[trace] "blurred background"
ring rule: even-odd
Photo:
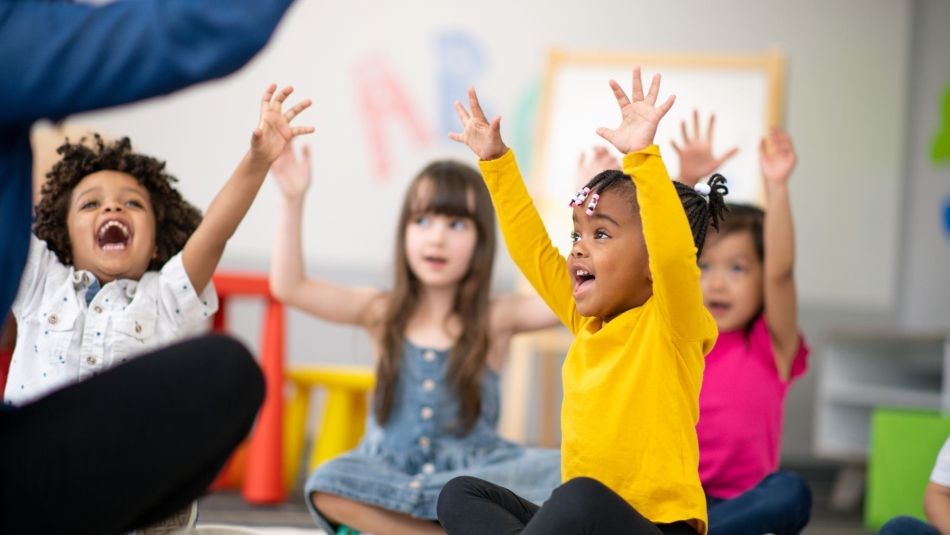
[[[433,158],[456,158],[474,164],[475,157],[445,136],[458,125],[451,104],[474,85],[489,115],[502,115],[502,133],[515,151],[534,190],[548,178],[538,174],[540,128],[545,114],[546,71],[552,51],[601,55],[716,57],[776,56],[782,58],[777,119],[793,136],[800,158],[790,186],[797,236],[800,321],[813,349],[809,373],[791,389],[786,407],[782,463],[812,474],[828,488],[824,501],[838,497],[840,508],[860,516],[871,414],[881,405],[928,410],[950,409],[950,203],[950,4],[942,0],[804,0],[793,2],[743,0],[648,2],[636,0],[435,2],[424,0],[394,2],[298,0],[263,53],[238,74],[167,97],[109,111],[70,117],[66,129],[94,129],[108,136],[129,136],[137,150],[166,160],[187,200],[205,209],[246,150],[257,119],[259,96],[269,82],[296,87],[292,100],[312,98],[315,105],[297,120],[317,129],[303,140],[313,152],[314,180],[306,207],[304,244],[309,274],[345,283],[388,288],[398,202],[414,174]],[[529,443],[547,443],[537,416],[560,398],[542,395],[535,370],[554,358],[525,345],[513,354],[505,394],[504,433]],[[287,356],[289,363],[373,363],[369,344],[362,332],[289,312]],[[228,247],[221,269],[267,272],[278,204],[276,185],[267,183]],[[702,94],[718,92],[715,73],[705,78],[708,87],[688,86],[691,99],[677,101],[676,113],[717,112],[716,152],[740,144],[740,154],[755,155],[754,135],[729,135],[730,114],[767,117],[761,103],[739,100],[716,110],[704,105]],[[230,320],[235,333],[256,346],[261,313],[255,304],[238,304]],[[518,287],[517,272],[501,247],[494,281],[498,291]],[[599,142],[592,129],[579,135],[575,153]],[[605,78],[599,100],[612,104]],[[660,147],[668,157],[675,155],[667,142]],[[675,75],[667,73],[669,87],[677,86]]]

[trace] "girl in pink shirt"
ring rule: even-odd
[[[759,153],[766,194],[766,210],[746,205],[731,205],[717,232],[711,231],[699,260],[705,304],[716,320],[721,335],[707,359],[700,399],[700,416],[697,428],[700,450],[700,478],[707,496],[710,535],[798,534],[808,522],[811,508],[811,494],[804,480],[794,473],[777,471],[780,450],[784,400],[789,384],[806,371],[808,348],[798,328],[794,268],[794,233],[787,183],[797,159],[790,136],[774,127],[760,144]],[[690,185],[710,174],[736,152],[734,148],[721,157],[713,157],[711,146],[714,117],[710,118],[705,139],[700,133],[698,113],[694,113],[692,136],[683,123],[683,146],[673,145],[681,160],[680,181]]]

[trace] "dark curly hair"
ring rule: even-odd
[[[56,149],[61,158],[46,175],[47,179],[41,190],[41,199],[35,209],[34,232],[58,258],[64,265],[71,265],[73,261],[67,223],[67,212],[73,190],[84,177],[99,171],[108,170],[125,173],[135,178],[148,192],[155,218],[156,254],[148,266],[148,270],[156,270],[181,250],[202,219],[201,212],[186,201],[172,185],[177,179],[165,171],[165,163],[154,158],[133,152],[130,140],[126,136],[108,144],[98,133],[90,144],[84,136],[77,144],[68,141]]]
[[[682,204],[688,220],[697,251],[697,260],[702,251],[710,224],[714,229],[719,230],[719,223],[724,217],[727,210],[724,197],[728,192],[725,177],[719,174],[715,174],[705,183],[710,187],[708,195],[699,194],[695,189],[677,181],[673,182],[679,199]],[[616,189],[634,204],[634,208],[638,210],[636,203],[636,187],[630,176],[618,170],[605,170],[594,177],[585,185],[593,193],[603,194],[604,192]]]

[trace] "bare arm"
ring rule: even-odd
[[[784,379],[788,379],[800,341],[797,319],[797,299],[794,275],[794,261],[795,251],[794,228],[787,185],[788,179],[798,160],[790,136],[774,127],[770,132],[768,140],[763,139],[760,145],[760,160],[766,187],[767,199],[764,227],[765,260],[764,265],[764,283],[765,315],[780,376]]]
[[[234,172],[210,205],[201,223],[184,246],[182,259],[185,270],[195,290],[200,294],[208,283],[219,262],[228,239],[232,236],[253,202],[271,164],[293,137],[313,132],[313,127],[290,127],[290,121],[311,104],[307,99],[286,112],[281,112],[281,106],[293,88],[287,87],[274,97],[276,86],[272,84],[265,92],[262,100],[260,123],[253,133],[251,147]]]
[[[311,180],[310,150],[305,146],[298,161],[290,144],[274,163],[272,171],[282,194],[282,198],[274,240],[270,274],[270,288],[275,297],[285,303],[305,311],[327,321],[369,327],[375,320],[384,302],[382,292],[371,288],[353,288],[336,285],[326,281],[307,278],[305,274],[302,247],[302,223],[304,198]]]
[[[950,535],[950,488],[948,488],[933,482],[928,482],[925,492],[924,499],[924,510],[929,523],[939,531],[941,535]]]
[[[497,297],[493,299],[491,310],[491,326],[493,334],[498,333],[510,337],[522,333],[535,331],[560,325],[560,321],[543,299],[535,293],[529,294],[510,294]]]

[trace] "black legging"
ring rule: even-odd
[[[655,524],[646,519],[617,494],[601,483],[591,478],[575,478],[555,489],[550,498],[540,507],[519,497],[508,489],[474,477],[465,476],[452,479],[440,493],[437,507],[439,520],[448,535],[520,534],[623,535],[696,535],[696,531],[687,523]]]
[[[117,534],[155,522],[186,506],[206,490],[228,457],[249,430],[263,397],[264,386],[259,367],[242,344],[224,336],[207,336],[171,346],[133,360],[86,381],[60,390],[25,406],[0,410],[0,533],[30,533]]]

